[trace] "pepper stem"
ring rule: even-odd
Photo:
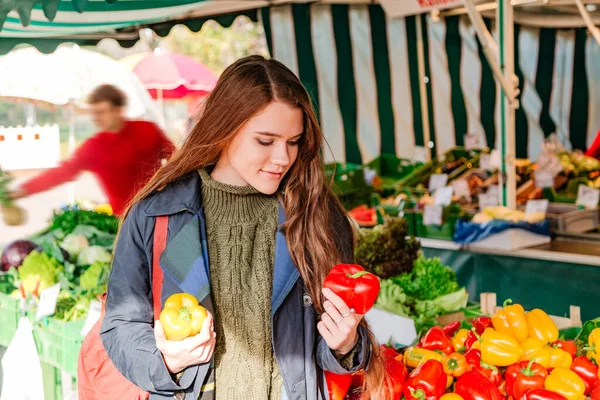
[[[505,307],[509,304],[512,304],[513,303],[512,299],[508,298],[510,299],[506,299],[503,304],[503,307]]]
[[[483,368],[491,370],[495,372],[498,372],[498,368],[497,367],[486,363],[482,361],[480,361],[480,364]]]
[[[350,274],[348,272],[346,275],[348,278],[355,279],[359,278],[367,274],[370,274],[370,272],[366,271],[360,271],[354,274]]]
[[[179,311],[179,318],[187,322],[190,322],[191,320],[191,313],[186,307],[182,307]]]
[[[526,368],[525,368],[521,370],[521,374],[528,376],[534,376],[535,374],[533,370],[531,369],[533,364],[536,361],[533,359],[531,360],[530,360]]]
[[[482,342],[482,339],[480,335],[476,332],[475,328],[472,328],[472,331],[475,336],[478,340],[480,342]]]
[[[416,399],[419,400],[424,400],[427,398],[426,394],[422,389],[418,389],[416,390],[412,388],[411,387],[410,392],[411,396]]]

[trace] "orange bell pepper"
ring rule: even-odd
[[[559,332],[557,327],[553,320],[541,309],[534,309],[526,314],[526,317],[529,329],[529,337],[537,339],[546,344],[554,342],[558,340]]]
[[[448,394],[444,394],[440,399],[441,400],[463,400],[465,399],[461,396],[455,393],[446,393]]]
[[[452,353],[452,354],[444,356],[442,363],[443,365],[444,372],[450,376],[459,377],[470,370],[471,368],[467,362],[466,358],[462,354],[458,353]]]
[[[508,334],[515,338],[520,343],[526,340],[529,334],[529,328],[524,309],[520,304],[508,305],[508,304],[513,302],[509,299],[505,301],[503,309],[496,312],[492,317],[492,322],[493,326],[497,331]]]
[[[191,336],[194,336],[200,332],[205,319],[207,318],[207,310],[199,304],[198,300],[192,295],[185,293],[178,293],[170,296],[165,302],[161,313],[159,319],[164,329],[167,339],[171,341],[179,341]]]

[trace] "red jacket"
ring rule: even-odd
[[[81,171],[90,171],[96,175],[112,207],[115,214],[119,215],[135,194],[147,181],[161,165],[161,159],[170,157],[175,147],[155,124],[144,121],[126,121],[119,133],[101,132],[87,140],[76,150],[71,158],[61,163],[59,167],[51,169],[28,181],[22,185],[22,189],[28,194],[39,193],[66,182],[73,180]]]

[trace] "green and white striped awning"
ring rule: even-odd
[[[104,37],[112,37],[118,40],[122,46],[132,46],[138,39],[138,32],[141,27],[150,26],[162,36],[166,35],[175,24],[183,23],[196,32],[207,19],[213,19],[225,26],[230,25],[236,17],[242,14],[256,20],[257,16],[256,6],[264,5],[264,1],[219,0],[44,0],[0,0],[0,54],[5,54],[17,45],[25,43],[33,45],[43,52],[53,52],[60,43],[67,41],[83,45],[95,44]]]
[[[318,108],[323,129],[336,160],[363,163],[382,153],[395,154],[406,159],[415,156],[415,146],[425,146],[417,57],[417,28],[419,21],[422,28],[427,89],[428,117],[434,156],[463,143],[465,133],[480,135],[480,142],[494,148],[499,130],[497,91],[495,82],[474,30],[466,16],[449,17],[434,23],[428,14],[388,20],[380,5],[351,5],[293,4],[262,10],[262,18],[272,54],[297,73],[312,94]],[[600,48],[584,29],[540,29],[515,26],[515,47],[516,73],[520,80],[520,106],[516,115],[516,138],[517,156],[536,159],[545,137],[555,132],[575,148],[584,149],[592,142],[600,125]]]

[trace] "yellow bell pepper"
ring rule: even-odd
[[[207,310],[199,304],[197,299],[192,295],[185,293],[178,293],[170,296],[165,302],[161,313],[159,319],[164,329],[167,339],[173,341],[179,341],[197,334],[201,331],[204,321],[207,317]]]
[[[446,393],[448,394],[444,394],[440,399],[441,400],[463,400],[465,399],[461,396],[455,393]]]
[[[550,364],[550,349],[544,348],[544,344],[540,341],[536,339],[532,338],[527,338],[520,346],[523,352],[520,361],[528,361],[533,360],[537,363],[541,365],[545,368],[549,368]]]
[[[596,361],[597,363],[600,362],[600,328],[595,328],[590,334],[588,338],[588,350],[587,357]]]
[[[441,363],[443,359],[443,355],[433,351],[425,349],[413,347],[408,347],[403,356],[403,360],[405,365],[411,368],[417,368],[421,364],[431,359],[437,360]]]
[[[455,351],[458,352],[462,349],[463,349],[465,343],[469,332],[469,330],[465,329],[459,329],[454,336],[451,341]]]
[[[482,362],[491,365],[501,367],[508,366],[517,363],[521,357],[522,353],[522,350],[515,338],[508,334],[490,329],[487,329],[481,337],[482,341],[481,344]]]
[[[447,389],[451,387],[454,382],[454,377],[452,375],[448,375],[447,377],[446,388]]]
[[[508,304],[513,302],[510,299],[505,301],[503,309],[496,312],[492,317],[492,323],[494,328],[498,331],[512,336],[520,343],[525,341],[529,334],[529,329],[524,309],[520,304],[508,305]]]
[[[526,314],[526,317],[529,329],[529,337],[537,339],[546,344],[554,342],[558,340],[559,334],[558,328],[552,319],[542,309],[534,309]]]
[[[569,400],[584,400],[585,384],[581,377],[580,377],[574,372],[568,369],[560,368],[555,368],[545,380],[544,387],[548,390],[562,395]]]
[[[571,355],[565,351],[559,348],[555,348],[548,346],[544,347],[549,351],[550,357],[550,364],[548,368],[559,368],[570,369],[573,359]]]

